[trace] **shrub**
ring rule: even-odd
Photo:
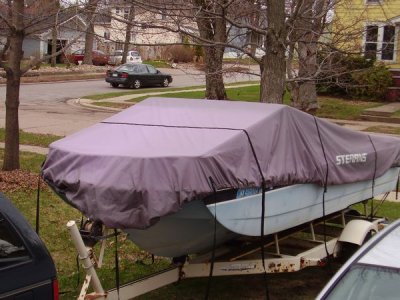
[[[383,98],[388,87],[392,85],[393,81],[392,77],[388,69],[382,64],[357,72],[354,72],[351,76],[354,82],[354,86],[349,89],[350,95],[354,97],[365,98],[370,98],[379,100]]]
[[[361,98],[367,98],[375,100],[380,100],[384,95],[386,88],[392,84],[392,79],[390,73],[383,64],[378,64],[373,60],[361,56],[340,54],[336,54],[327,59],[319,56],[320,62],[324,61],[325,63],[324,72],[319,76],[317,86],[318,92],[331,95],[337,95]]]
[[[190,47],[186,47],[181,45],[176,45],[167,48],[164,55],[168,60],[173,62],[176,63],[184,62],[184,63],[193,61],[194,54],[192,49]]]

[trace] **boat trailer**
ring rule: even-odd
[[[371,220],[362,216],[348,215],[348,209],[308,223],[263,238],[250,238],[235,244],[223,246],[215,249],[215,261],[213,265],[213,276],[249,275],[254,274],[292,272],[298,271],[310,266],[322,266],[326,264],[326,259],[330,256],[336,257],[345,243],[361,245],[369,233],[375,233],[385,226],[386,218],[375,218]],[[75,221],[69,221],[67,225],[79,258],[86,272],[86,276],[78,299],[103,299],[112,300],[133,298],[186,278],[208,277],[210,273],[212,254],[208,253],[177,262],[167,269],[128,283],[105,292],[95,269],[101,268],[107,239],[111,234],[98,238],[102,241],[99,256],[94,253],[93,245],[85,245],[82,235]],[[260,252],[264,248],[264,268]],[[89,294],[87,292],[91,284],[93,292]]]

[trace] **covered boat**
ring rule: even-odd
[[[212,245],[215,215],[218,244],[239,235],[255,236],[277,232],[320,217],[324,214],[338,211],[350,205],[395,188],[400,160],[400,142],[398,138],[351,131],[284,105],[227,101],[150,98],[100,123],[51,144],[49,153],[42,170],[43,177],[62,198],[92,219],[102,221],[107,227],[124,229],[138,245],[155,254],[167,256],[176,256],[203,251]],[[327,204],[325,213],[322,209],[323,195]],[[259,224],[264,215],[263,230]]]

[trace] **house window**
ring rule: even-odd
[[[116,42],[115,46],[115,50],[123,50],[124,47],[124,43],[122,42]]]
[[[382,26],[374,25],[370,25],[366,27],[365,44],[365,57],[373,59],[381,60],[394,61],[395,45],[395,32],[396,34],[395,26],[389,25]]]
[[[370,4],[380,4],[381,2],[381,0],[365,0],[365,2],[367,5]]]
[[[378,26],[367,26],[366,31],[366,35],[365,52],[365,56],[366,58],[375,59],[376,57],[377,52],[378,36]]]
[[[115,10],[116,14],[120,14],[121,11],[120,7],[117,7],[115,8],[116,12]]]
[[[381,59],[384,60],[393,60],[394,58],[394,49],[395,31],[395,27],[393,26],[384,26],[383,35],[382,50]]]
[[[125,8],[124,11],[124,18],[127,19],[129,18],[129,8]]]
[[[104,33],[104,38],[106,39],[110,39],[110,31],[109,30],[105,30]]]

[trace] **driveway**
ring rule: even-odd
[[[75,81],[51,83],[27,84],[21,85],[20,96],[20,105],[19,116],[21,129],[31,132],[40,133],[49,133],[59,135],[67,135],[94,124],[112,115],[112,112],[98,111],[78,106],[72,106],[67,104],[67,100],[81,97],[91,94],[99,94],[117,91],[102,80],[87,80],[85,81]],[[179,69],[159,69],[173,75],[174,80],[170,87],[181,87],[205,84],[204,74],[198,70],[190,69],[181,70]],[[249,75],[228,73],[225,77],[226,82],[232,82],[252,80],[257,80],[259,77]],[[4,103],[6,87],[3,84],[0,88],[0,127],[5,127],[5,108]],[[256,72],[257,68],[252,65],[253,71]],[[124,89],[118,89],[120,92]]]

